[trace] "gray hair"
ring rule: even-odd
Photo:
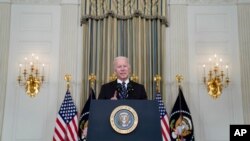
[[[119,60],[126,60],[127,64],[128,63],[130,69],[131,67],[129,61],[129,59],[127,57],[123,56],[118,56],[114,58],[113,64],[113,68],[115,71],[115,63]]]

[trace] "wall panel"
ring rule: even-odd
[[[192,78],[192,84],[196,84],[191,88],[192,93],[196,93],[198,100],[197,100],[199,108],[198,114],[199,118],[198,125],[201,130],[200,134],[196,135],[199,139],[197,140],[208,141],[229,141],[229,126],[234,123],[241,124],[243,123],[242,99],[241,100],[240,77],[237,76],[240,69],[239,58],[239,52],[237,28],[237,7],[225,5],[226,6],[189,6],[188,15],[189,40],[190,68],[190,78]],[[213,56],[215,54],[223,59],[223,65],[229,64],[229,76],[231,80],[229,87],[224,89],[222,94],[219,98],[215,100],[207,94],[206,88],[203,84],[203,69],[202,65],[209,63],[208,58]]]
[[[52,138],[57,111],[57,90],[58,84],[57,82],[58,78],[57,74],[58,70],[59,46],[60,8],[59,6],[33,5],[12,5],[11,14],[12,12],[11,19],[10,48],[8,72],[8,79],[7,86],[5,111],[4,116],[3,134],[2,141],[40,141],[51,140]],[[23,86],[18,86],[17,80],[19,63],[24,63],[24,57],[30,57],[32,53],[39,56],[39,60],[45,64],[45,81],[36,97],[32,98],[26,95],[25,90]]]

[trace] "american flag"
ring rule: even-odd
[[[171,141],[170,136],[169,120],[167,112],[164,106],[164,104],[162,100],[161,94],[159,93],[157,93],[155,98],[157,101],[159,106],[157,107],[159,107],[160,117],[161,127],[162,137],[163,141]]]
[[[68,89],[67,91],[64,100],[61,106],[57,116],[55,129],[53,139],[53,141],[77,141],[78,139],[78,134],[77,136],[78,130],[78,120],[76,107],[74,103],[70,93]]]

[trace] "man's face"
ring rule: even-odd
[[[128,60],[122,59],[120,59],[116,61],[114,65],[115,65],[114,70],[115,68],[115,72],[116,74],[118,79],[122,80],[122,81],[127,79],[129,76],[130,71],[130,67],[127,61]]]

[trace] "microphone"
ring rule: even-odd
[[[116,87],[116,91],[117,95],[116,95],[118,99],[121,99],[123,97],[119,94],[122,92],[122,84],[121,83],[117,83]]]

